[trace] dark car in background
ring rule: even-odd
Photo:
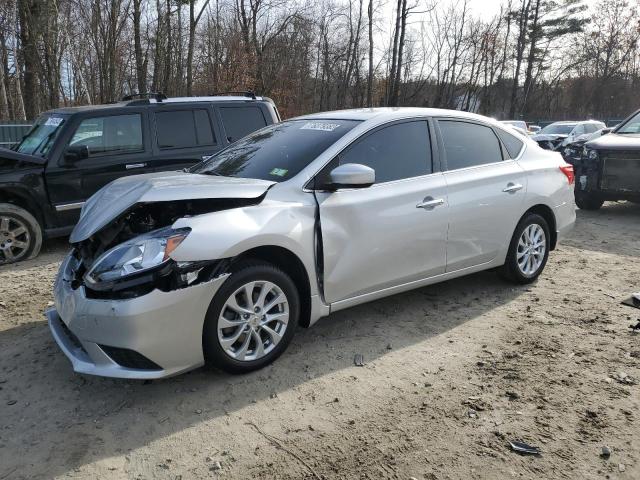
[[[35,256],[40,250],[42,239],[67,235],[76,223],[85,200],[106,184],[122,176],[161,171],[179,170],[189,167],[214,154],[247,134],[281,120],[273,101],[265,97],[257,97],[250,92],[198,97],[168,98],[161,94],[148,94],[125,97],[120,103],[55,109],[41,114],[23,140],[10,150],[0,147],[0,265]]]
[[[577,206],[583,209],[592,210],[599,209],[605,201],[620,200],[626,200],[640,203],[640,109],[622,122],[610,133],[592,140],[585,143],[580,159],[573,164],[576,178],[575,197]]]

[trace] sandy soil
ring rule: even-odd
[[[479,478],[640,478],[640,336],[631,335],[628,327],[640,312],[619,304],[630,292],[640,290],[640,205],[610,203],[598,212],[580,212],[575,232],[552,255],[543,277],[533,286],[514,288],[488,272],[403,294],[335,314],[307,330],[300,330],[286,354],[272,366],[250,375],[234,376],[200,370],[172,379],[146,383],[77,376],[51,338],[41,313],[51,301],[51,283],[65,248],[64,242],[52,243],[40,258],[0,271],[0,478],[113,478],[156,479],[227,478],[289,479],[312,478],[474,479]],[[541,456],[521,456],[509,450],[508,441],[516,439],[541,447]],[[364,355],[365,367],[353,366],[356,352]],[[600,458],[603,445],[613,450],[609,459]]]

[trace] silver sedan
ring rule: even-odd
[[[458,111],[407,108],[339,111],[303,116],[259,130],[185,172],[150,174],[119,179],[100,190],[84,205],[81,217],[70,238],[72,250],[62,264],[55,286],[55,308],[46,312],[53,335],[77,372],[114,377],[149,379],[174,375],[206,364],[232,372],[248,372],[272,362],[285,350],[298,326],[308,327],[330,313],[372,300],[495,267],[503,277],[517,283],[531,283],[543,272],[549,253],[574,223],[573,171],[556,152],[550,152],[488,118]]]

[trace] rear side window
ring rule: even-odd
[[[263,114],[260,108],[255,106],[244,106],[242,107],[221,107],[220,111],[224,128],[229,142],[234,142],[247,135],[267,125]]]
[[[519,139],[515,136],[500,129],[495,129],[498,135],[502,141],[508,153],[510,158],[516,158],[520,152],[523,146],[523,141]]]
[[[127,114],[88,118],[81,121],[69,143],[70,146],[87,146],[91,155],[130,153],[143,150],[141,114]]]
[[[428,125],[427,121],[413,121],[392,125],[379,129],[359,140],[338,158],[340,164],[354,163],[369,166],[375,170],[376,183],[380,183],[419,176],[428,174],[432,172],[432,164]]]
[[[181,110],[156,112],[155,117],[156,121],[157,139],[158,147],[162,149],[177,148],[188,148],[211,145],[215,145],[215,139],[212,128],[209,113],[206,109],[195,109],[191,110]]]
[[[457,121],[440,120],[439,125],[443,140],[448,170],[452,170],[482,165],[502,161],[502,153],[498,139],[490,127],[477,124]]]

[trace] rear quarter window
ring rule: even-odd
[[[500,129],[496,129],[496,132],[504,145],[509,155],[509,157],[513,159],[517,157],[522,149],[524,144],[524,142],[515,136]]]
[[[247,135],[268,125],[261,110],[258,106],[239,106],[237,107],[220,107],[220,112],[225,132],[229,142],[234,142]]]

